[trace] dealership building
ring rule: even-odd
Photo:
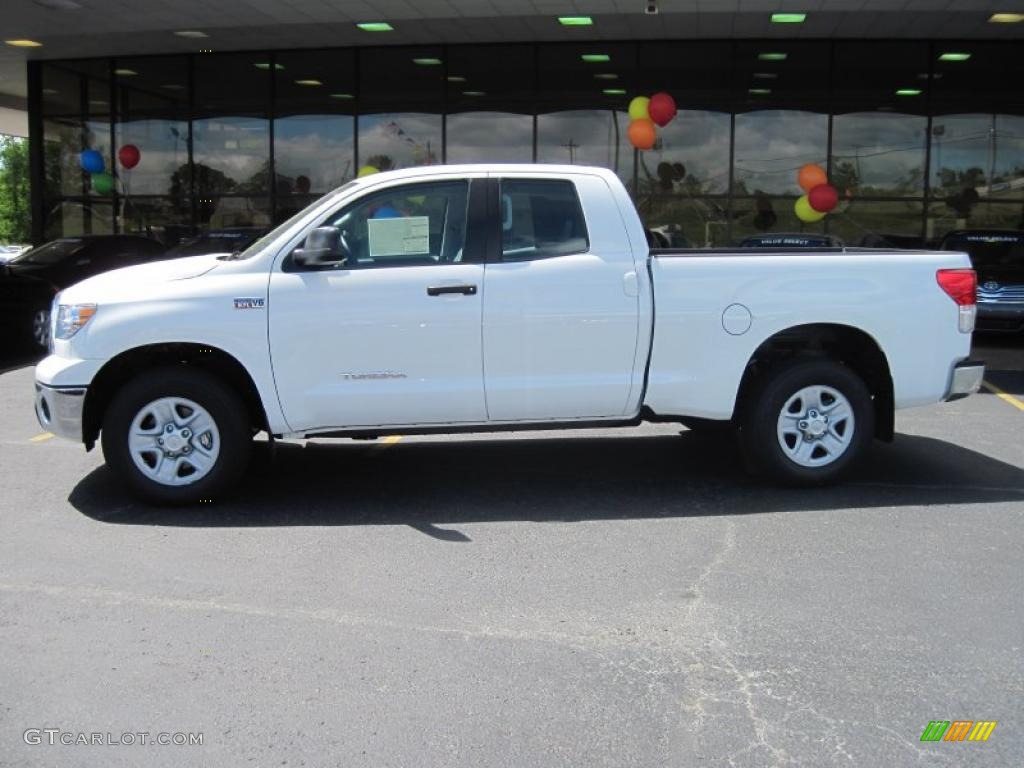
[[[141,232],[171,244],[195,233],[239,228],[266,229],[369,166],[382,169],[428,164],[522,162],[591,164],[612,168],[627,185],[647,224],[678,245],[726,245],[761,232],[827,232],[850,244],[919,245],[960,227],[1024,228],[1024,5],[986,0],[540,0],[247,0],[126,3],[118,0],[17,0],[3,12],[6,43],[0,55],[0,109],[25,115],[30,144],[34,241],[84,233]],[[837,209],[819,223],[803,224],[794,213],[798,169],[809,162],[821,165],[840,194]],[[634,150],[627,131],[631,98],[670,93],[679,109],[650,150]],[[85,150],[96,150],[104,166],[88,174],[81,165]]]

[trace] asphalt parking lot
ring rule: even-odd
[[[0,765],[577,766],[778,766],[1019,765],[1024,761],[1024,342],[986,341],[976,354],[989,362],[991,389],[960,402],[899,413],[897,443],[880,445],[851,482],[836,488],[800,492],[766,487],[744,476],[730,443],[665,425],[611,431],[282,444],[274,458],[261,450],[238,496],[190,509],[152,509],[136,503],[116,486],[96,453],[42,434],[32,414],[31,367],[13,367],[0,382]],[[73,734],[202,733],[203,745],[29,745],[24,731],[50,728]],[[932,720],[997,720],[988,742],[920,742]]]

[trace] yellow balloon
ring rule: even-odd
[[[640,119],[650,119],[649,114],[649,108],[650,98],[642,96],[637,96],[631,100],[628,109],[628,113],[631,119],[635,120]]]
[[[366,165],[359,169],[358,173],[358,177],[363,177],[378,173],[380,172],[379,168],[370,165]]]
[[[799,220],[805,223],[814,223],[823,219],[826,214],[813,209],[810,204],[806,194],[797,199],[794,205],[794,211]]]

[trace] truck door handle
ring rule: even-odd
[[[427,292],[428,296],[438,296],[448,294],[476,295],[477,291],[477,285],[445,285],[443,286],[431,286],[427,288]]]

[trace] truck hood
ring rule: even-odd
[[[193,279],[209,273],[220,265],[218,257],[225,254],[207,254],[201,256],[159,261],[109,271],[82,281],[64,290],[62,294],[62,303],[101,303],[105,301],[129,299],[143,294],[152,295],[155,287],[171,282]]]

